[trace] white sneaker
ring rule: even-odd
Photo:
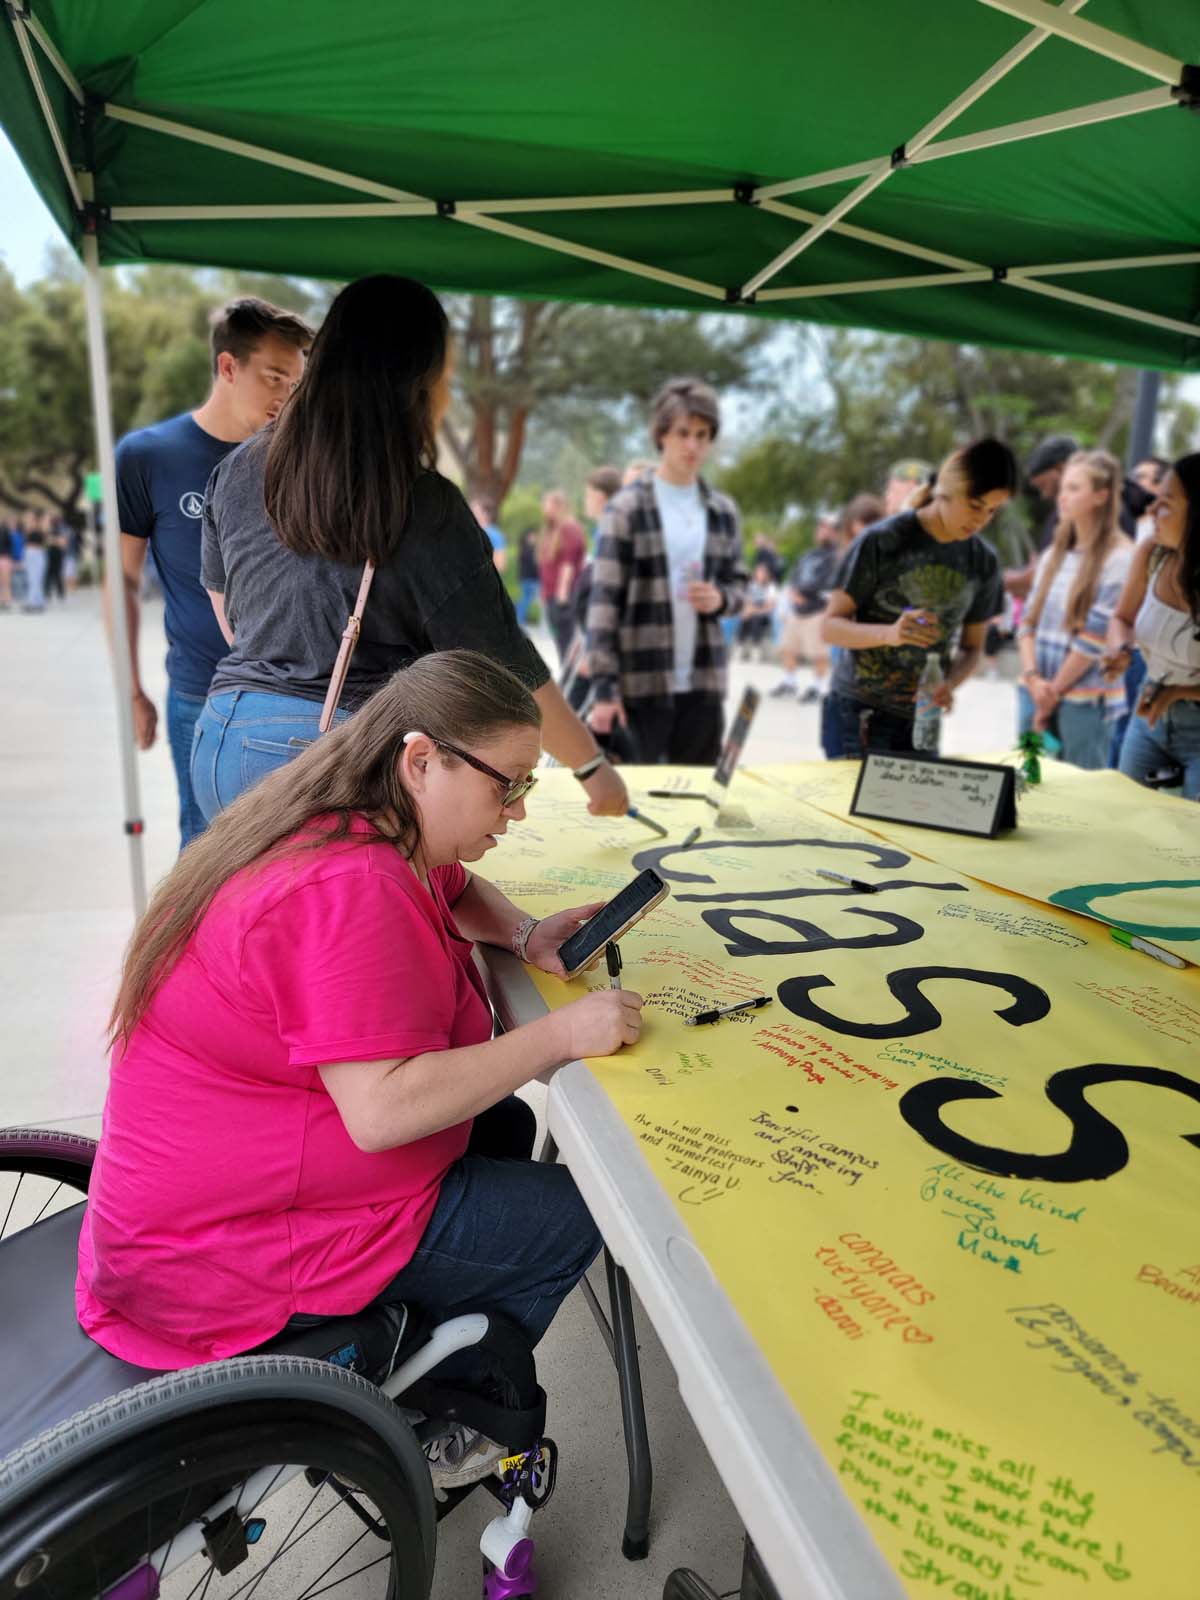
[[[426,1442],[424,1447],[434,1485],[435,1499],[445,1499],[445,1491],[477,1482],[488,1476],[509,1453],[507,1447],[497,1444],[480,1432],[456,1423],[446,1433]]]

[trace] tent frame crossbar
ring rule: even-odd
[[[46,125],[49,136],[63,172],[76,212],[81,213],[85,207],[78,179],[33,52],[26,19],[19,12],[13,12],[12,17],[15,36],[27,70],[31,85]]]
[[[1068,42],[1170,85],[1179,83],[1183,70],[1183,62],[1107,28],[1067,13],[1073,8],[1052,6],[1041,0],[979,0],[982,4],[1033,25]]]

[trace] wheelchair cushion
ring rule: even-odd
[[[0,1320],[0,1369],[5,1375],[4,1405],[0,1408],[0,1459],[45,1430],[85,1408],[159,1374],[121,1361],[92,1341],[77,1323],[74,1295],[78,1240],[84,1207],[84,1202],[48,1217],[0,1242],[0,1275],[4,1313]]]

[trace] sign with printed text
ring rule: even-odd
[[[862,762],[850,815],[893,821],[921,827],[992,837],[1016,825],[1015,772],[1010,766],[943,760],[935,757],[869,753]]]
[[[589,1065],[911,1600],[1196,1599],[1195,1530],[1200,1501],[1200,1271],[1200,977],[1123,951],[1088,914],[980,883],[957,858],[1014,858],[1028,882],[1065,883],[1064,870],[1151,879],[1152,850],[1180,852],[1176,876],[1197,879],[1184,836],[1131,834],[1127,863],[1114,834],[1104,861],[1071,858],[1066,841],[1095,856],[1090,789],[1061,785],[1042,805],[1041,866],[1025,826],[1005,844],[906,827],[903,843],[878,825],[816,808],[850,803],[851,763],[737,772],[729,787],[755,826],[733,834],[714,816],[686,849],[696,807],[667,798],[655,809],[673,837],[648,843],[630,821],[589,817],[569,773],[549,772],[500,846],[474,867],[535,915],[599,899],[651,866],[670,884],[671,896],[623,939],[624,984],[645,999],[639,1044]],[[533,980],[552,1009],[607,983],[602,972],[568,984],[538,972]],[[686,1026],[689,1015],[765,993],[772,1003],[702,1029]],[[694,772],[631,771],[630,783],[695,783]],[[871,894],[820,877],[817,868],[871,884]]]

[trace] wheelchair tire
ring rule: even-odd
[[[19,1127],[0,1129],[0,1172],[25,1173],[61,1182],[85,1195],[97,1148],[97,1142],[81,1135],[66,1132]]]
[[[241,1357],[161,1376],[95,1405],[35,1439],[0,1463],[0,1600],[48,1600],[161,1592],[146,1561],[260,1468],[287,1464],[310,1469],[282,1492],[314,1495],[276,1549],[271,1498],[243,1509],[265,1524],[252,1542],[254,1557],[297,1565],[292,1551],[316,1526],[294,1533],[320,1494],[355,1534],[351,1570],[329,1583],[343,1556],[327,1564],[328,1551],[310,1543],[301,1561],[319,1561],[326,1570],[300,1568],[294,1592],[336,1592],[368,1566],[380,1568],[376,1592],[392,1600],[427,1600],[432,1583],[436,1545],[434,1502],[426,1459],[401,1412],[370,1383],[342,1369],[302,1357]],[[263,1591],[242,1564],[222,1578],[214,1562],[200,1552],[162,1593],[203,1591],[207,1600],[253,1591],[278,1595],[284,1572],[278,1568]],[[294,1505],[274,1517],[279,1527],[290,1521]]]

